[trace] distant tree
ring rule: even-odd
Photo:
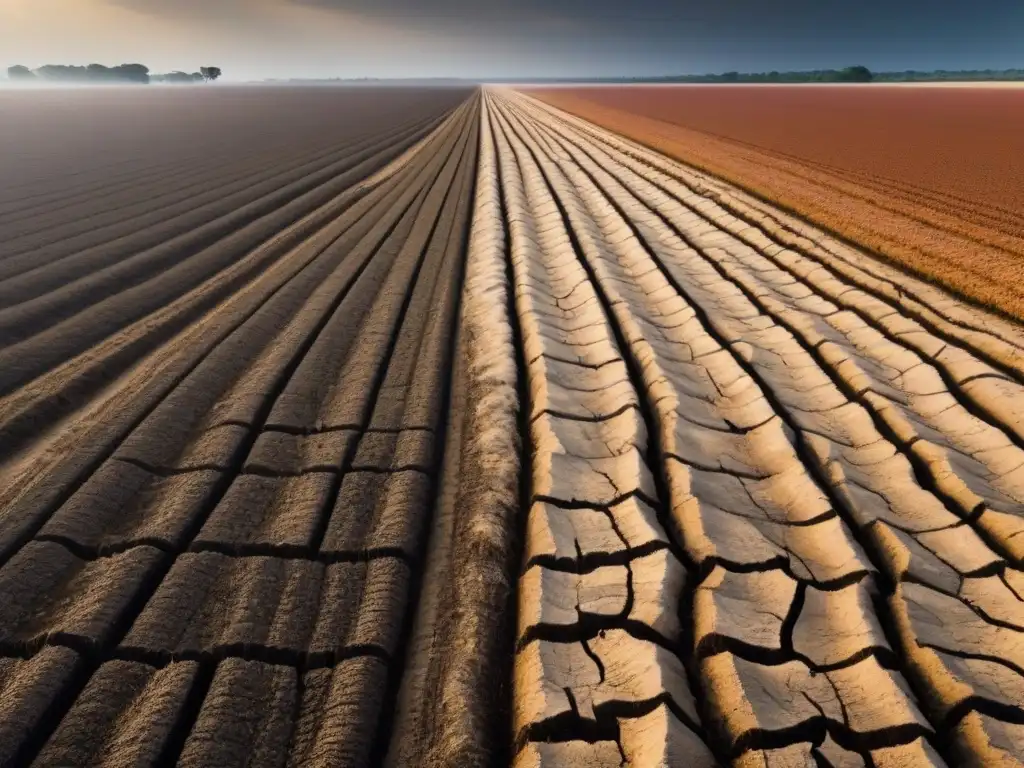
[[[13,81],[23,81],[36,79],[35,74],[27,67],[20,65],[16,65],[8,68],[7,70],[8,78]]]
[[[149,68],[141,64],[134,63],[132,64],[123,64],[113,69],[117,74],[117,79],[132,82],[147,84],[149,83]]]
[[[919,82],[952,80],[967,81],[1024,81],[1024,69],[947,71],[943,70],[927,71],[910,70],[874,73],[862,66],[853,66],[838,70],[832,69],[804,71],[745,73],[730,72],[719,74],[687,75],[675,75],[652,78],[634,78],[634,82],[683,82],[706,83],[736,82],[747,83],[780,82],[789,83],[896,82]],[[621,77],[610,81],[621,81]]]
[[[192,83],[197,76],[201,80],[201,76],[191,74],[179,71],[174,71],[170,73],[150,76],[151,82],[178,84]]]
[[[847,67],[840,71],[838,79],[844,82],[870,82],[873,78],[871,71],[866,67],[860,66]]]
[[[137,63],[127,63],[112,67],[90,62],[87,66],[61,65],[45,64],[34,70],[18,65],[8,68],[8,77],[12,80],[28,80],[35,79],[47,81],[67,83],[130,83],[147,84],[151,82],[184,84],[216,80],[223,73],[219,67],[202,67],[199,71],[190,73],[179,71],[163,74],[151,74],[147,66]]]
[[[35,74],[40,78],[45,80],[60,81],[67,81],[84,80],[84,75],[86,71],[86,67],[77,67],[61,65],[43,65],[35,70]]]
[[[35,70],[35,74],[41,79],[59,82],[85,82],[89,83],[122,82],[146,84],[149,82],[149,69],[142,64],[127,64],[111,67],[93,63],[85,66],[45,65]]]
[[[155,83],[167,83],[171,85],[187,85],[193,83],[202,83],[205,78],[197,72],[182,72],[175,70],[174,72],[170,72],[165,75],[150,75],[150,82]]]

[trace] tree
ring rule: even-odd
[[[149,84],[149,68],[141,64],[123,64],[113,68],[117,79],[145,84]]]
[[[35,75],[41,79],[56,82],[115,83],[130,83],[149,84],[149,71],[146,66],[139,64],[124,64],[113,67],[108,67],[94,63],[87,66],[45,65],[35,70]]]
[[[60,81],[71,81],[84,79],[86,68],[80,67],[61,65],[43,65],[35,70],[35,74],[40,78],[45,80]]]
[[[186,84],[202,80],[203,78],[197,73],[187,73],[180,71],[174,71],[166,74],[152,75],[150,78],[152,82],[176,84]]]
[[[222,70],[218,67],[200,67],[200,73],[204,80],[210,81],[214,81],[221,76]]]
[[[840,71],[839,76],[840,80],[846,82],[869,82],[874,78],[868,67],[860,66],[847,67]]]
[[[36,79],[35,74],[27,67],[20,65],[16,65],[8,68],[7,70],[8,78],[13,81],[19,81],[32,80]]]

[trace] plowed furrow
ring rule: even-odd
[[[68,494],[84,482],[83,469],[95,473],[102,462],[150,410],[174,392],[199,365],[217,371],[217,356],[227,360],[228,367],[220,371],[219,379],[247,361],[246,337],[273,333],[282,313],[294,313],[301,305],[302,298],[331,275],[336,283],[363,261],[414,198],[431,166],[426,161],[408,180],[401,171],[391,181],[350,208],[343,198],[340,209],[335,205],[318,211],[305,225],[274,240],[265,252],[255,252],[257,269],[266,256],[279,259],[269,271],[204,317],[202,324],[188,325],[209,307],[210,293],[223,296],[223,286],[215,282],[186,301],[163,308],[153,323],[142,323],[60,368],[36,386],[25,388],[8,399],[5,429],[9,448],[38,436],[39,428],[59,416],[70,417],[66,409],[78,402],[84,410],[66,423],[59,422],[52,442],[26,446],[23,457],[11,456],[9,476],[23,481],[10,483],[5,495],[8,512],[0,523],[8,548],[67,499]],[[227,436],[240,424],[223,424],[217,413],[201,411],[202,398],[178,416],[165,403],[163,410],[177,437],[161,447],[172,454],[187,445],[192,424],[226,427],[215,434]],[[167,345],[138,362],[139,351],[149,349],[170,335]],[[200,384],[203,399],[217,398],[218,390]],[[111,514],[118,516],[118,495],[106,501]],[[167,470],[190,466],[188,459],[181,463],[161,462]],[[135,368],[127,378],[115,379],[123,367],[134,364]],[[84,399],[99,390],[103,393],[95,402]],[[218,343],[232,339],[235,345],[220,349]],[[168,490],[179,496],[173,489],[182,480],[171,480]],[[102,526],[89,534],[102,537]],[[362,242],[362,256],[352,251]],[[184,325],[186,332],[172,336]],[[345,270],[337,270],[344,259]],[[102,507],[91,514],[103,514]]]
[[[441,478],[436,522],[431,536],[424,577],[424,593],[412,632],[405,679],[398,700],[393,740],[386,765],[487,766],[507,760],[509,738],[505,719],[511,694],[508,681],[511,676],[512,597],[519,522],[520,437],[517,431],[517,400],[516,329],[505,249],[509,240],[503,209],[494,139],[485,111],[482,120],[468,255],[446,431],[448,438]]]
[[[646,748],[636,734],[646,728],[663,729],[665,740],[649,748],[669,762],[685,752],[714,763],[699,735],[702,727],[684,665],[674,650],[681,634],[676,608],[685,587],[686,573],[659,520],[661,493],[650,466],[648,402],[637,386],[637,361],[626,351],[612,300],[594,277],[594,264],[587,258],[594,245],[567,211],[564,199],[552,195],[552,181],[499,106],[493,111],[511,241],[510,252],[528,381],[532,468],[524,570],[520,583],[514,722],[516,765],[556,760],[563,750],[575,750],[594,764],[621,759]],[[592,539],[572,533],[592,529]],[[606,565],[592,559],[603,554]]]
[[[192,230],[200,230],[192,238],[237,225],[241,213],[250,220],[317,187],[379,149],[397,145],[402,138],[421,135],[437,124],[440,117],[430,116],[403,126],[382,126],[381,134],[362,137],[343,143],[321,157],[276,167],[264,167],[256,156],[243,167],[253,179],[246,185],[216,187],[216,180],[232,181],[224,172],[193,165],[195,180],[205,182],[202,189],[183,200],[177,207],[160,206],[161,199],[148,196],[155,184],[144,179],[123,189],[106,190],[90,198],[90,205],[54,209],[47,204],[34,212],[33,220],[51,225],[37,233],[18,236],[16,223],[9,225],[6,218],[0,218],[0,225],[9,235],[4,247],[0,269],[5,307],[19,299],[15,287],[40,292],[56,285],[48,266],[59,264],[73,277],[88,275],[90,270],[113,263]],[[181,195],[188,185],[190,178],[160,179],[171,195]],[[138,207],[141,216],[133,215]]]
[[[827,237],[797,246],[722,203],[726,185],[716,182],[712,194],[699,175],[525,98],[497,99],[545,170],[580,238],[619,325],[644,367],[645,387],[653,396],[660,428],[676,533],[701,579],[693,599],[693,655],[708,696],[712,734],[740,764],[768,759],[940,761],[929,740],[949,758],[983,764],[1014,753],[1014,729],[1022,717],[1018,654],[1024,621],[1017,547],[1022,505],[1015,478],[1021,464],[1015,352],[1021,339],[1004,325],[988,336],[968,324],[908,311],[875,282],[851,280],[848,262],[823,255]]]
[[[879,766],[1018,765],[1024,755],[1024,341],[1019,327],[972,307],[729,185],[528,97],[505,91],[366,89],[273,90],[295,112],[272,120],[259,92],[224,89],[205,142],[138,111],[153,143],[178,162],[161,161],[112,116],[96,117],[96,135],[69,132],[40,118],[57,107],[38,94],[39,115],[18,106],[4,129],[50,138],[52,152],[0,159],[12,179],[0,206],[0,765],[387,766]],[[169,88],[165,97],[132,96],[159,111],[180,101]],[[114,116],[129,104],[95,92]],[[78,158],[58,187],[58,164]]]
[[[317,159],[328,159],[338,154],[338,147],[288,158],[275,158],[271,167],[254,169],[251,158],[223,157],[200,168],[180,163],[154,171],[140,170],[121,179],[111,178],[107,184],[68,196],[64,200],[42,201],[17,213],[3,212],[4,226],[11,238],[5,245],[5,259],[32,247],[62,243],[78,234],[97,230],[118,221],[117,212],[109,206],[118,199],[116,195],[131,191],[138,192],[151,188],[158,179],[168,185],[168,189],[154,196],[139,196],[123,208],[123,220],[130,220],[137,214],[154,211],[197,193],[206,194],[230,188],[241,179],[253,179],[284,172],[293,164],[314,166]],[[39,213],[61,214],[70,220],[55,227],[47,228]],[[23,247],[14,241],[26,238]]]
[[[623,220],[606,223],[606,237],[620,241],[613,249],[624,267],[635,271],[616,274],[614,260],[605,258],[600,271],[618,296],[615,304],[623,324],[634,328],[632,345],[647,364],[647,387],[657,390],[662,425],[678,421],[675,411],[692,412],[685,401],[672,409],[680,394],[672,386],[688,357],[696,368],[704,367],[704,376],[682,378],[692,394],[703,377],[715,387],[705,397],[742,424],[743,404],[755,406],[746,412],[757,427],[730,439],[721,431],[688,423],[683,430],[670,428],[662,432],[674,511],[682,518],[687,507],[704,506],[703,518],[732,513],[756,519],[760,514],[783,523],[814,521],[800,528],[800,538],[779,537],[794,551],[780,570],[762,568],[781,565],[761,556],[760,570],[744,575],[751,559],[740,556],[738,563],[717,564],[690,544],[689,553],[706,575],[693,599],[694,639],[702,679],[711,693],[711,712],[720,717],[722,703],[715,696],[726,685],[739,683],[714,675],[709,667],[723,653],[751,660],[755,680],[760,664],[787,665],[815,673],[891,654],[870,608],[871,587],[862,580],[872,569],[848,536],[845,557],[841,548],[832,563],[821,556],[843,540],[835,537],[837,523],[824,495],[805,474],[805,489],[799,491],[801,468],[792,447],[788,463],[779,452],[783,432],[764,420],[764,406],[757,414],[758,397],[750,398],[751,386],[742,386],[742,371],[705,366],[704,360],[714,360],[721,339],[705,334],[673,349],[671,337],[657,339],[652,309],[674,309],[665,303],[673,294],[672,287],[644,255],[639,241],[622,240]],[[791,635],[802,610],[807,587],[800,579],[823,581],[834,589],[833,578],[850,584],[848,605],[860,605],[863,627],[859,637],[828,657],[807,646],[807,635],[846,627],[829,628],[825,611],[825,623],[808,632],[805,628],[795,644]],[[771,732],[765,740],[733,726],[726,735],[730,753],[762,747],[771,742]],[[866,749],[865,735],[851,729],[838,733],[846,723],[834,720],[832,727],[849,747]],[[824,725],[815,713],[811,718],[793,712],[795,718],[785,729],[820,729]],[[715,531],[711,524],[711,540],[753,543],[737,531]],[[772,509],[783,484],[794,486],[788,507]],[[744,615],[735,611],[744,603],[760,607],[747,617],[751,633],[736,631],[744,625]],[[608,218],[608,201],[592,198],[591,213],[596,219],[602,203]],[[564,188],[587,191],[587,180],[578,178]],[[684,541],[696,533],[696,525],[682,525]],[[740,394],[739,402],[721,402],[722,395]],[[776,604],[769,608],[763,596],[775,592]],[[730,474],[740,493],[726,491]],[[921,732],[912,718],[906,732]],[[766,617],[774,628],[763,636]],[[772,573],[785,581],[773,584]],[[739,598],[735,604],[725,596],[731,594]],[[754,586],[767,577],[765,586]]]
[[[122,253],[104,246],[100,250],[103,260],[116,259],[111,266],[90,264],[91,273],[54,291],[24,302],[0,311],[0,337],[8,344],[1,355],[10,360],[9,375],[0,385],[4,392],[47,370],[43,367],[101,339],[181,295],[185,291],[227,267],[233,261],[312,210],[324,204],[410,146],[417,136],[397,145],[388,145],[380,152],[367,151],[355,164],[336,174],[329,168],[324,176],[325,183],[290,199],[275,192],[266,200],[247,205],[210,224],[185,229],[182,235],[165,234],[156,246],[140,253],[133,250]]]
[[[887,349],[884,341],[865,327],[835,321],[835,325],[850,336],[826,325],[827,333],[819,333],[810,320],[801,322],[799,304],[785,290],[793,281],[773,281],[773,272],[762,264],[757,272],[762,282],[755,281],[752,271],[740,274],[726,262],[721,274],[734,278],[760,308],[799,339],[851,402],[860,402],[871,415],[878,430],[907,456],[921,482],[951,509],[965,518],[978,514],[987,507],[1011,511],[1020,495],[1013,492],[1013,476],[1006,480],[1000,477],[999,467],[1014,467],[1021,462],[1017,447],[1007,434],[975,418],[946,393],[941,405],[928,407],[941,395],[942,383],[935,374],[930,381],[919,357],[902,363],[917,379],[899,372],[899,350]],[[1000,453],[1007,455],[1005,463],[1000,464]],[[1001,548],[999,540],[991,541],[997,550]]]
[[[945,379],[918,356],[898,347],[856,316],[842,315],[833,305],[815,305],[821,299],[793,289],[802,287],[789,276],[755,260],[738,268],[728,254],[728,245],[715,245],[713,252],[721,271],[743,289],[750,299],[801,342],[851,402],[859,402],[871,416],[877,430],[906,456],[920,482],[938,497],[945,506],[966,520],[980,516],[978,530],[992,547],[1015,563],[1020,561],[1012,539],[998,523],[1019,510],[1021,495],[1016,488],[1016,471],[1023,460],[1015,433],[994,420],[981,418],[944,388]],[[698,243],[699,234],[689,244]]]
[[[122,162],[116,170],[105,168],[103,178],[76,179],[75,173],[64,176],[66,184],[62,191],[55,190],[51,180],[45,193],[20,195],[16,205],[0,206],[5,225],[16,225],[25,229],[20,234],[41,233],[47,229],[41,215],[81,220],[76,223],[84,230],[92,229],[91,214],[104,213],[112,216],[111,202],[116,203],[118,194],[137,192],[127,209],[153,210],[169,199],[179,196],[187,185],[205,178],[207,184],[229,183],[247,173],[257,178],[275,172],[282,172],[291,165],[299,165],[338,157],[353,148],[342,141],[329,144],[297,147],[286,141],[271,147],[245,146],[212,159],[204,156],[205,148],[195,148],[191,156],[171,159],[162,163]],[[409,121],[408,125],[390,125],[395,131],[439,119],[435,117]],[[365,145],[373,139],[361,135],[352,137],[352,144]],[[261,157],[265,160],[257,169],[254,161]]]
[[[229,178],[225,169],[259,171],[266,177],[274,168],[297,167],[312,159],[338,157],[360,144],[438,117],[441,111],[457,106],[463,94],[454,88],[446,93],[409,89],[376,90],[365,89],[315,93],[273,88],[259,93],[233,89],[212,94],[117,94],[112,99],[88,97],[72,119],[65,113],[53,125],[53,112],[74,109],[75,95],[60,104],[31,94],[10,104],[5,128],[18,123],[19,116],[45,123],[19,135],[37,139],[4,158],[4,195],[14,199],[0,206],[0,229],[21,211],[20,218],[50,225],[54,232],[65,226],[93,228],[95,215],[111,216],[116,206],[128,213],[137,208],[154,207],[163,196],[179,194],[185,180],[206,175],[206,193]],[[39,175],[35,194],[23,184],[28,175]]]
[[[922,324],[929,333],[966,344],[972,353],[993,364],[1005,366],[1019,374],[1024,373],[1023,343],[1016,325],[981,311],[935,286],[908,275],[798,219],[723,182],[639,147],[627,140],[566,114],[559,114],[559,119],[570,124],[598,145],[611,147],[619,153],[621,160],[655,172],[650,180],[662,174],[702,197],[707,205],[722,207],[736,219],[723,221],[724,228],[741,236],[762,232],[767,237],[838,274],[867,293],[883,300],[903,314]],[[550,111],[549,107],[534,101],[533,106]]]
[[[743,287],[779,307],[787,322],[797,326],[808,344],[817,347],[828,341],[829,363],[842,366],[850,359],[843,376],[858,391],[871,389],[869,400],[897,390],[902,390],[893,401],[876,408],[878,420],[888,422],[887,429],[906,432],[906,423],[924,423],[932,434],[942,432],[940,449],[959,455],[951,463],[977,462],[975,455],[984,452],[980,464],[995,454],[995,459],[979,471],[988,477],[978,478],[979,470],[970,473],[965,482],[987,482],[990,476],[1005,485],[1000,469],[1020,465],[1017,455],[1021,448],[1020,429],[1013,411],[992,406],[992,390],[972,390],[961,383],[986,379],[1003,394],[1013,396],[1017,386],[987,366],[966,349],[922,342],[923,333],[899,324],[899,316],[874,306],[870,313],[860,307],[865,303],[846,298],[855,293],[839,283],[826,291],[827,282],[815,276],[822,270],[798,267],[790,271],[780,268],[776,252],[782,247],[762,241],[763,256],[749,246],[756,240],[748,234],[729,243],[716,242],[712,248],[726,252],[722,264]],[[955,409],[928,406],[944,388],[957,399]],[[697,201],[702,219],[717,223],[723,218],[705,205],[706,200],[690,194],[688,200]],[[914,451],[921,465],[928,465],[934,453],[924,444]],[[1006,503],[1006,491],[989,489],[982,497]],[[691,241],[698,246],[707,237],[705,231],[696,232]],[[913,380],[892,382],[911,369]],[[903,399],[910,398],[908,414],[895,414],[903,409]],[[725,226],[731,231],[749,231],[749,227]],[[922,437],[911,429],[908,441]],[[941,424],[934,421],[935,412],[941,412]],[[1006,462],[998,462],[999,454],[1006,454]],[[972,510],[981,499],[972,504],[961,502]],[[750,277],[757,274],[764,285]],[[921,405],[914,409],[914,398]]]
[[[386,146],[437,124],[440,120],[435,117],[394,128],[383,136],[371,136],[342,146],[297,157],[274,156],[267,165],[253,163],[254,158],[230,158],[230,164],[186,168],[177,174],[165,174],[161,178],[170,188],[166,193],[154,196],[146,194],[154,179],[142,178],[130,185],[107,187],[86,197],[84,204],[64,207],[47,206],[45,212],[50,217],[59,212],[68,222],[32,231],[25,224],[15,228],[10,216],[4,216],[4,231],[11,233],[3,248],[3,278],[8,281],[16,269],[13,257],[31,251],[35,256],[30,269],[41,270],[68,255],[168,222],[180,214],[197,211],[199,216],[191,221],[201,224],[261,196],[263,192],[272,191],[325,170],[353,164],[353,160],[375,146]],[[40,210],[26,212],[25,219],[36,226],[40,225]],[[112,207],[121,196],[133,198],[131,204]],[[163,239],[155,229],[149,236],[152,243]],[[64,268],[71,266],[67,260],[60,260]]]
[[[372,176],[373,166],[332,181],[342,192],[208,283],[212,301],[190,291],[111,339],[7,397],[6,499],[2,516],[5,554],[0,576],[8,597],[0,611],[0,688],[25,692],[9,701],[0,722],[22,725],[0,748],[0,763],[85,765],[112,760],[149,764],[240,765],[362,765],[383,759],[389,739],[413,605],[436,587],[419,585],[439,459],[444,448],[445,396],[472,183],[480,112],[474,97],[431,135],[425,144]],[[397,156],[410,146],[394,136],[385,150]],[[53,435],[28,428],[49,418]]]
[[[779,633],[781,634],[786,623],[791,623],[790,632],[794,632],[791,620],[788,616],[797,614],[791,614],[782,609],[786,605],[792,601],[796,602],[797,601],[803,602],[806,598],[806,593],[793,592],[791,586],[791,593],[792,597],[788,600],[784,599],[782,601],[781,608],[776,608],[771,611],[771,615],[778,615],[778,620]],[[767,588],[767,592],[781,592],[785,595],[786,590],[780,585],[774,585]],[[731,603],[727,602],[722,606],[721,604],[717,612],[722,615],[725,615],[725,611],[723,611],[723,606],[727,610],[735,607]],[[753,600],[751,604],[763,604],[764,601],[762,597],[762,600]],[[813,719],[814,715],[813,711],[808,711],[808,713]],[[866,604],[867,600],[861,599],[861,604]],[[854,656],[863,655],[862,650],[859,654],[855,652]],[[741,699],[747,694],[740,694],[740,699]],[[776,653],[776,664],[778,659]],[[792,709],[790,708],[784,707],[783,709]],[[851,612],[851,616],[856,614]],[[856,642],[853,647],[856,648]],[[698,618],[698,624],[699,622],[699,616]],[[726,677],[723,682],[727,679]]]
[[[64,186],[55,190],[52,177],[33,182],[21,184],[15,183],[5,186],[3,200],[0,205],[5,221],[15,222],[32,218],[44,209],[61,210],[64,206],[80,203],[109,191],[115,191],[142,182],[151,182],[161,179],[172,182],[179,176],[185,176],[196,171],[189,166],[183,167],[181,158],[164,159],[154,162],[152,158],[133,157],[114,161],[100,168],[102,175],[98,176],[89,169],[80,169],[64,173]],[[187,158],[193,160],[202,155],[200,150]]]

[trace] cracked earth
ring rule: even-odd
[[[170,174],[162,203],[149,211],[108,169],[110,191],[133,215],[81,224],[96,205],[77,187],[33,191],[53,227],[32,227],[24,199],[0,196],[0,358],[0,765],[434,766],[1008,766],[1024,764],[1024,331],[891,268],[726,184],[517,92],[486,89],[387,96],[402,122],[378,105],[365,133],[282,162],[303,172],[239,165],[226,208],[185,210],[185,190],[207,178],[199,167],[137,169],[140,178]]]

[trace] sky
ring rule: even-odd
[[[0,71],[10,65],[144,63],[156,72],[220,65],[227,80],[342,77],[461,77],[476,78],[626,76],[836,68],[860,63],[874,70],[1024,68],[1024,0],[0,0]]]

